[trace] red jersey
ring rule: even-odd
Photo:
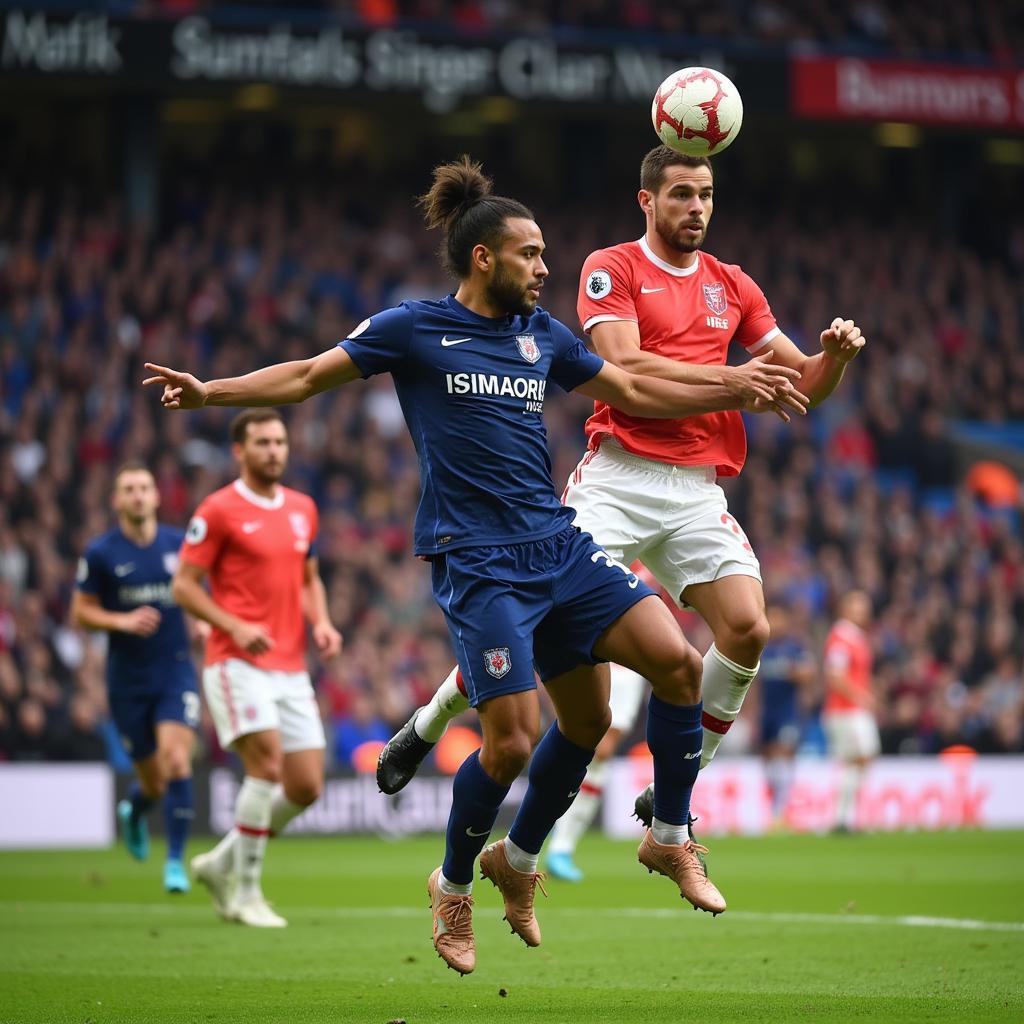
[[[857,692],[870,694],[873,658],[868,634],[848,620],[840,619],[832,627],[826,639],[824,649],[824,663],[827,671],[845,674],[846,683]],[[829,688],[826,693],[823,708],[824,712],[843,712],[864,709],[864,704],[855,702],[845,695]]]
[[[638,324],[642,350],[689,364],[725,365],[730,342],[735,339],[753,356],[765,348],[780,331],[762,291],[738,266],[725,264],[701,251],[691,267],[680,270],[654,255],[644,238],[593,252],[582,268],[577,310],[582,327],[588,334],[596,323],[630,320]],[[596,449],[605,437],[612,436],[628,451],[647,458],[678,465],[714,465],[720,476],[737,475],[746,456],[746,437],[741,415],[733,410],[675,419],[634,418],[599,401],[586,425],[589,448]]]
[[[262,669],[295,672],[305,670],[306,632],[302,598],[305,568],[318,527],[317,509],[310,497],[282,486],[274,499],[263,498],[238,480],[208,496],[199,506],[190,522],[180,554],[181,560],[208,570],[212,598],[219,606],[238,618],[264,626],[275,644],[271,650],[259,656],[250,655],[235,645],[227,633],[214,627],[205,649],[207,666],[232,658],[242,659]]]

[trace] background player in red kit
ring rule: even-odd
[[[872,617],[871,598],[863,591],[853,591],[844,596],[839,606],[839,617],[830,630],[824,646],[824,667],[826,690],[822,718],[830,755],[842,763],[836,814],[836,831],[847,832],[854,830],[858,795],[868,764],[880,753],[880,740],[874,712],[875,701],[872,689],[873,656],[868,631]]]
[[[640,560],[674,599],[697,610],[712,629],[714,641],[703,661],[703,766],[710,762],[741,706],[769,634],[758,561],[739,524],[730,516],[717,477],[738,474],[746,456],[746,440],[741,416],[734,411],[663,420],[634,418],[599,402],[587,423],[588,451],[568,481],[562,500],[577,510],[577,525],[590,532],[623,565]],[[639,204],[647,222],[644,237],[592,253],[583,266],[577,310],[598,354],[631,372],[685,383],[742,388],[749,383],[726,363],[730,342],[737,341],[752,356],[772,355],[772,362],[800,371],[797,387],[816,405],[832,392],[865,342],[854,322],[837,317],[821,335],[822,352],[808,357],[780,331],[762,292],[743,271],[701,251],[713,207],[714,185],[710,162],[660,146],[647,153],[641,165]],[[453,671],[429,704],[420,709],[385,749],[377,775],[383,789],[391,793],[410,779],[449,719],[465,708]],[[656,795],[648,792],[638,800],[638,812],[659,836]],[[583,784],[599,789],[599,780],[588,778]]]
[[[261,891],[261,873],[267,839],[315,801],[322,790],[324,733],[306,664],[305,620],[308,616],[321,657],[330,658],[339,653],[342,639],[331,623],[314,549],[318,514],[311,498],[279,484],[289,457],[287,433],[279,414],[270,408],[245,411],[232,422],[233,453],[240,466],[240,478],[203,500],[189,524],[173,591],[180,606],[212,625],[203,676],[204,692],[222,747],[236,751],[246,772],[236,803],[236,825],[213,850],[192,859],[193,875],[207,887],[221,916],[257,927],[283,927],[287,922],[268,907]],[[209,577],[209,593],[202,584]]]

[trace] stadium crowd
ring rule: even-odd
[[[651,36],[675,35],[735,46],[825,47],[846,52],[917,58],[947,57],[957,60],[1018,62],[1024,50],[1024,37],[1019,21],[1010,16],[1011,5],[994,0],[965,4],[952,0],[933,0],[926,4],[908,4],[893,0],[861,0],[839,5],[823,0],[735,0],[711,5],[703,0],[675,0],[671,4],[649,0],[304,0],[288,5],[276,0],[104,0],[100,5],[113,12],[149,16],[179,17],[221,8],[296,9],[329,13],[370,26],[406,25],[417,28],[454,30],[470,34],[485,32],[551,32]]]
[[[66,622],[77,559],[89,539],[109,528],[112,472],[121,460],[138,456],[153,467],[162,497],[161,519],[183,525],[200,499],[234,475],[226,435],[231,409],[168,415],[140,385],[143,360],[189,367],[202,376],[226,376],[329,347],[369,313],[407,297],[437,296],[449,290],[407,196],[370,204],[358,188],[251,190],[190,184],[171,185],[159,233],[126,223],[117,199],[0,184],[0,737],[0,759],[100,758],[118,746],[105,717],[102,637],[84,635]],[[766,416],[750,421],[750,455],[742,477],[726,483],[732,509],[760,556],[769,598],[799,608],[817,654],[837,596],[856,585],[874,597],[878,696],[884,747],[888,752],[933,752],[961,742],[987,752],[1024,752],[1024,556],[1018,506],[993,504],[973,494],[948,427],[952,420],[1024,421],[1024,366],[1018,345],[1024,324],[1024,230],[1006,230],[1000,246],[981,252],[910,222],[871,223],[801,197],[801,208],[783,201],[768,215],[729,195],[710,230],[708,250],[748,271],[763,288],[783,329],[809,352],[834,314],[856,317],[870,343],[834,397],[804,420],[787,425]],[[341,659],[314,672],[338,762],[344,764],[362,739],[385,738],[448,672],[452,658],[445,623],[431,599],[427,566],[411,556],[410,528],[419,491],[415,457],[388,377],[338,390],[290,411],[290,483],[314,496],[322,512],[319,554],[334,620],[346,637]],[[597,220],[569,204],[552,209],[524,194],[538,211],[553,271],[541,303],[574,326],[577,273],[588,251],[639,234],[641,221],[629,195]],[[546,414],[558,487],[581,456],[586,401],[549,392]],[[699,647],[710,640],[695,617],[686,624]]]

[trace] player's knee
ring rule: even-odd
[[[702,658],[693,646],[684,641],[678,646],[666,652],[658,671],[649,676],[655,694],[661,699],[674,704],[695,704],[701,700],[701,680],[703,668]]]
[[[767,617],[763,612],[740,616],[727,625],[727,636],[721,640],[716,636],[716,644],[721,651],[724,642],[731,658],[745,664],[755,664],[770,638],[770,627]]]
[[[486,773],[497,782],[501,784],[511,784],[522,772],[529,760],[533,747],[533,739],[526,730],[517,730],[486,742],[480,751],[480,763]]]
[[[279,752],[273,751],[260,751],[246,760],[246,774],[274,783],[281,783],[283,770],[283,758]]]
[[[289,801],[301,807],[309,807],[318,800],[322,793],[324,781],[320,778],[311,778],[293,782],[285,787],[285,794]]]
[[[584,713],[581,708],[581,714],[570,723],[559,723],[560,730],[567,739],[579,746],[590,749],[597,749],[604,739],[611,724],[611,711],[607,704],[600,708],[590,709]]]

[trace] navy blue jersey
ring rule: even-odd
[[[177,528],[158,524],[156,536],[148,547],[139,547],[117,527],[91,542],[79,564],[77,586],[83,593],[96,595],[101,606],[108,611],[127,612],[142,606],[154,606],[161,614],[161,622],[155,633],[146,638],[117,631],[109,632],[107,675],[111,696],[154,694],[181,683],[183,675],[193,676],[183,611],[172,599],[171,582],[185,532]]]
[[[530,317],[514,315],[491,319],[475,314],[450,295],[440,301],[408,301],[377,314],[360,324],[341,345],[365,377],[390,371],[419,458],[422,492],[415,525],[415,553],[429,555],[459,548],[519,543],[553,536],[571,522],[576,513],[560,503],[554,487],[542,413],[548,379],[568,391],[592,378],[604,365],[569,329],[538,307]]]
[[[797,639],[790,637],[783,637],[777,640],[770,640],[762,653],[760,664],[760,675],[762,718],[788,721],[797,717],[797,686],[793,681],[794,674],[811,663],[811,656],[805,645]]]

